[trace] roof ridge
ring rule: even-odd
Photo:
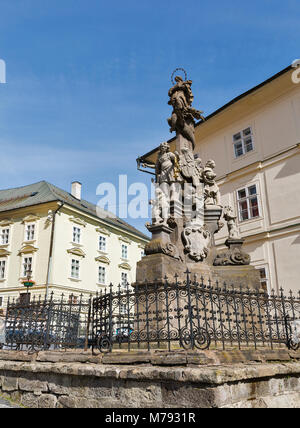
[[[12,190],[16,190],[21,189],[35,185],[37,185],[43,183],[48,183],[44,180],[39,181],[34,183],[32,183],[28,185],[15,187],[11,187],[3,189],[0,189],[0,193],[1,192]]]
[[[84,199],[78,200],[69,192],[45,180],[43,180],[35,183],[17,188],[6,189],[0,190],[0,203],[2,207],[1,211],[5,211],[4,206],[8,211],[8,200],[12,201],[11,196],[16,190],[19,195],[18,198],[19,202],[15,204],[14,208],[10,209],[16,209],[25,206],[33,205],[53,201],[58,201],[91,215],[101,220],[108,225],[122,229],[128,233],[136,234],[143,239],[149,239],[149,237],[132,225],[114,214],[104,209],[103,209],[103,216],[98,215],[98,205],[92,202],[90,202]],[[26,202],[20,202],[20,197],[26,198]],[[9,197],[6,201],[5,197],[5,191]],[[31,194],[25,190],[31,188]]]

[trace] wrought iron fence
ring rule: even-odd
[[[203,277],[199,282],[195,279],[191,279],[190,273],[186,271],[186,279],[182,284],[176,275],[172,283],[166,278],[163,284],[146,285],[133,288],[128,285],[125,289],[120,287],[115,291],[112,285],[98,294],[92,301],[91,322],[91,343],[102,352],[109,352],[116,347],[129,349],[138,348],[162,348],[207,349],[211,347],[233,348],[266,346],[273,347],[283,344],[296,350],[299,345],[300,292],[296,298],[292,293],[285,297],[282,288],[277,296],[273,291],[270,295],[260,290],[230,287],[225,284],[204,284]]]
[[[87,302],[82,297],[70,296],[67,300],[63,294],[57,301],[51,293],[50,299],[39,297],[30,301],[8,300],[4,324],[0,329],[3,344],[6,348],[18,350],[23,349],[30,351],[63,348],[86,348],[89,346],[102,352],[110,352],[114,349],[146,349],[157,348],[170,350],[176,348],[190,349],[231,348],[287,346],[292,349],[298,349],[300,340],[300,291],[296,297],[291,291],[287,297],[282,290],[277,296],[273,291],[270,295],[260,290],[246,289],[211,283],[205,284],[202,277],[199,282],[186,271],[186,279],[181,283],[175,275],[173,282],[167,279],[162,283],[134,287],[130,286],[114,288],[112,284]]]
[[[30,351],[64,348],[72,348],[83,347],[86,341],[88,317],[90,302],[84,302],[82,294],[78,299],[71,295],[68,299],[62,294],[59,300],[54,300],[54,294],[52,293],[49,299],[39,297],[24,301],[16,300],[8,301],[7,306],[5,320],[5,330],[3,346],[9,349],[19,350],[24,349]]]

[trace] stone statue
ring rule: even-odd
[[[228,206],[227,205],[224,209],[223,214],[224,212],[224,219],[226,220],[228,228],[229,235],[229,239],[239,239],[241,238],[239,232],[236,222],[237,216],[235,215],[233,210],[232,207]]]
[[[150,205],[152,205],[152,225],[155,226],[159,224],[167,224],[167,223],[169,216],[169,204],[166,196],[162,190],[158,187],[157,189],[156,187],[155,193],[156,199],[154,200],[150,200]],[[147,223],[146,227],[149,227],[149,223]]]
[[[201,181],[202,177],[203,168],[202,166],[202,162],[200,158],[195,158],[193,152],[187,148],[183,148],[181,151],[181,154],[176,153],[178,159],[178,163],[181,175],[186,179],[192,182],[193,186],[198,187]]]
[[[166,183],[170,184],[177,181],[176,179],[177,169],[177,158],[175,154],[170,151],[170,147],[167,142],[163,142],[160,146],[160,150],[156,164],[156,181],[160,186],[162,183]]]
[[[170,89],[168,94],[170,98],[168,104],[173,107],[172,117],[167,120],[170,126],[170,132],[176,131],[177,135],[181,135],[189,141],[191,142],[193,150],[195,147],[195,139],[194,135],[195,127],[195,123],[194,119],[204,119],[202,115],[203,112],[197,110],[191,106],[194,98],[191,89],[192,81],[188,80],[184,81],[179,75],[175,77],[176,84]]]
[[[206,165],[202,173],[202,177],[204,185],[205,206],[211,205],[220,206],[221,208],[221,197],[218,185],[216,183],[215,178],[216,180],[216,175],[214,171],[215,167],[215,162],[212,160],[208,160],[210,161],[207,161]]]

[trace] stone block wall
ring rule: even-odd
[[[238,352],[226,353],[210,351],[198,353],[137,352],[132,354],[124,353],[95,357],[89,354],[43,352],[34,356],[23,353],[1,351],[0,356],[0,389],[2,396],[10,398],[29,408],[187,408],[300,408],[300,355],[283,351],[273,353],[246,353]],[[123,363],[116,363],[117,356]]]

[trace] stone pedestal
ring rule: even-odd
[[[199,282],[203,281],[205,285],[225,285],[230,286],[256,289],[260,289],[260,278],[259,273],[254,267],[250,266],[250,257],[242,249],[244,239],[227,239],[226,244],[228,249],[218,253],[215,244],[214,236],[221,228],[220,221],[222,214],[222,207],[213,205],[207,205],[204,210],[204,222],[186,221],[181,218],[174,219],[173,228],[166,224],[148,225],[148,229],[152,234],[152,239],[147,245],[145,249],[146,256],[137,265],[137,272],[136,285],[142,286],[146,283],[150,286],[154,284],[164,284],[166,276],[170,283],[175,281],[176,274],[179,282],[183,283],[186,279],[186,270],[191,273],[190,278]],[[207,241],[208,252],[206,257],[197,259],[195,255],[197,248],[202,246],[205,230],[209,237]],[[190,248],[188,251],[186,239],[190,239]]]
[[[173,258],[176,260],[182,260],[179,252],[178,247],[171,242],[170,236],[174,231],[174,229],[165,224],[158,224],[156,225],[148,225],[148,229],[152,234],[152,240],[147,244],[145,248],[145,252],[146,256],[157,254],[163,254]]]

